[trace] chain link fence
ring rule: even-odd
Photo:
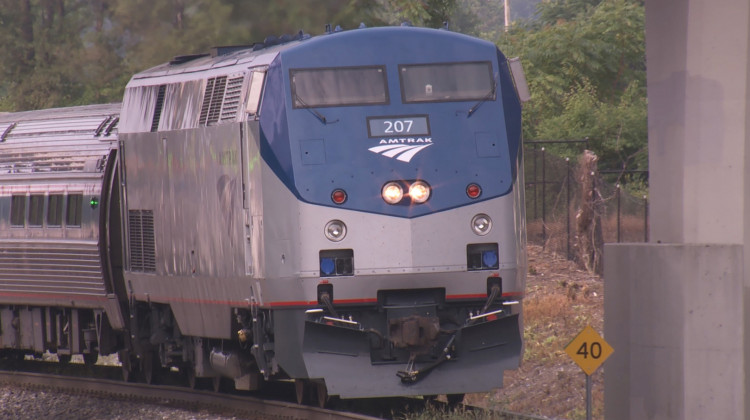
[[[546,149],[546,145],[563,143],[579,147],[581,152],[587,149],[588,140],[572,140],[570,141],[529,141],[524,144],[525,189],[527,228],[528,242],[540,245],[548,250],[573,259],[576,252],[576,216],[582,204],[583,194],[581,182],[578,173],[578,162],[551,154]],[[648,242],[648,196],[634,196],[617,184],[607,180],[622,175],[622,171],[609,171],[601,170],[591,181],[594,185],[586,186],[585,192],[596,187],[601,197],[601,204],[596,206],[601,222],[604,243],[621,242]]]

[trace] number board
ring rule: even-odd
[[[367,117],[368,129],[368,137],[385,137],[422,136],[426,136],[430,135],[429,120],[427,115],[415,115],[411,116],[375,117]]]
[[[600,366],[615,350],[591,327],[587,325],[565,348],[566,352],[582,369],[587,375],[593,374]]]

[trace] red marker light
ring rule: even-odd
[[[341,189],[337,189],[332,192],[331,197],[332,201],[336,204],[342,204],[346,201],[347,197],[347,195],[345,191]]]
[[[467,186],[466,190],[467,196],[473,199],[474,199],[478,198],[481,194],[481,188],[476,184],[472,183]]]

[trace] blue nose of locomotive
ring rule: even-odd
[[[512,84],[505,58],[492,43],[443,31],[414,28],[374,28],[332,34],[304,41],[298,46],[283,50],[269,68],[261,119],[262,155],[285,186],[304,202],[347,209],[408,218],[421,216],[508,194],[512,187],[520,137],[520,106]],[[451,62],[445,62],[446,51],[450,51]],[[378,30],[378,37],[367,36]]]

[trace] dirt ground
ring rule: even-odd
[[[585,374],[563,349],[588,325],[603,336],[603,282],[601,277],[582,270],[575,263],[557,255],[544,251],[541,246],[528,245],[528,271],[526,296],[524,300],[524,329],[525,351],[521,369],[505,372],[504,387],[494,393],[467,395],[466,402],[471,404],[558,419],[585,419]],[[593,419],[603,419],[603,367],[592,375],[593,385]]]

